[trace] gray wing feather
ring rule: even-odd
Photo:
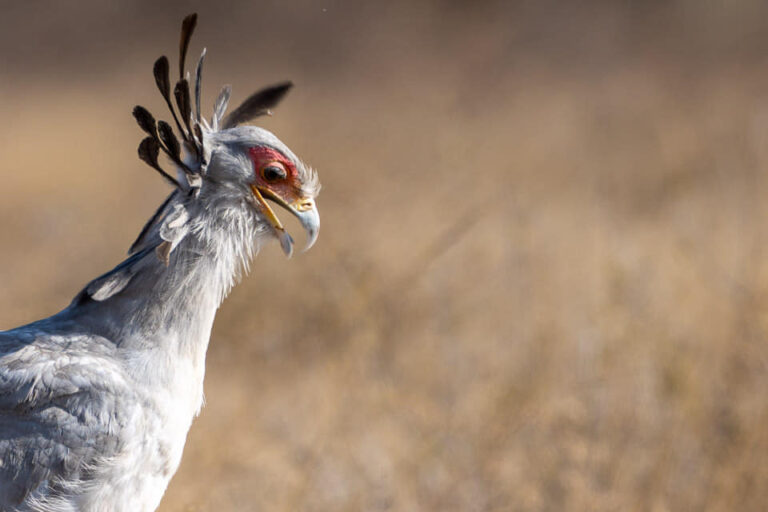
[[[0,509],[7,510],[19,506],[30,496],[54,497],[72,492],[72,486],[88,480],[92,462],[115,453],[118,448],[119,431],[124,422],[117,411],[125,409],[117,404],[132,396],[123,373],[115,361],[114,345],[105,339],[94,335],[51,334],[36,330],[33,325],[0,333]]]

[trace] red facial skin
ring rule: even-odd
[[[254,184],[262,191],[266,190],[279,197],[289,204],[300,199],[301,184],[300,184],[296,167],[290,160],[277,150],[271,148],[260,146],[249,148],[249,154],[254,164],[255,177]],[[263,174],[263,170],[273,164],[278,164],[284,168],[287,174],[286,178],[270,181],[266,180]]]

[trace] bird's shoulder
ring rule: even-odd
[[[0,411],[12,410],[19,412],[37,407],[52,400],[86,394],[91,395],[99,393],[114,394],[129,394],[130,386],[114,343],[96,334],[48,331],[45,325],[31,325],[0,333]]]
[[[131,387],[115,354],[116,346],[107,340],[91,334],[51,332],[44,324],[32,325],[0,333],[0,482],[0,505],[19,500],[48,488],[55,482],[69,482],[84,479],[82,472],[97,457],[108,457],[119,449],[121,432],[128,420],[126,416],[130,411]]]

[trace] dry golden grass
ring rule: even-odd
[[[264,251],[218,315],[208,359],[207,406],[192,428],[180,471],[170,485],[161,511],[556,510],[761,510],[768,501],[768,207],[768,61],[766,9],[758,2],[698,3],[679,1],[663,6],[591,3],[564,5],[359,4],[355,3],[203,6],[197,43],[209,46],[208,102],[218,83],[232,82],[238,99],[262,82],[291,76],[300,86],[266,124],[321,172],[323,230],[315,250],[286,262],[275,246]],[[134,156],[140,135],[128,113],[136,101],[161,110],[148,71],[157,51],[174,51],[176,27],[189,4],[151,16],[150,2],[104,7],[93,2],[87,7],[38,9],[36,23],[20,5],[7,10],[0,43],[26,32],[28,47],[2,46],[0,92],[2,179],[0,190],[0,328],[8,328],[56,312],[91,277],[115,264],[166,189]],[[51,29],[63,39],[55,48],[43,43]]]

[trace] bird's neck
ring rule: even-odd
[[[100,326],[121,350],[163,354],[174,359],[189,358],[198,366],[203,365],[215,313],[224,298],[244,270],[264,233],[254,223],[247,208],[229,208],[225,214],[213,211],[192,212],[186,233],[169,254],[167,265],[157,251],[149,250],[136,262],[128,284],[123,290],[102,302],[92,301],[87,309],[103,309],[104,314],[89,314],[90,318],[105,319],[106,323]]]

